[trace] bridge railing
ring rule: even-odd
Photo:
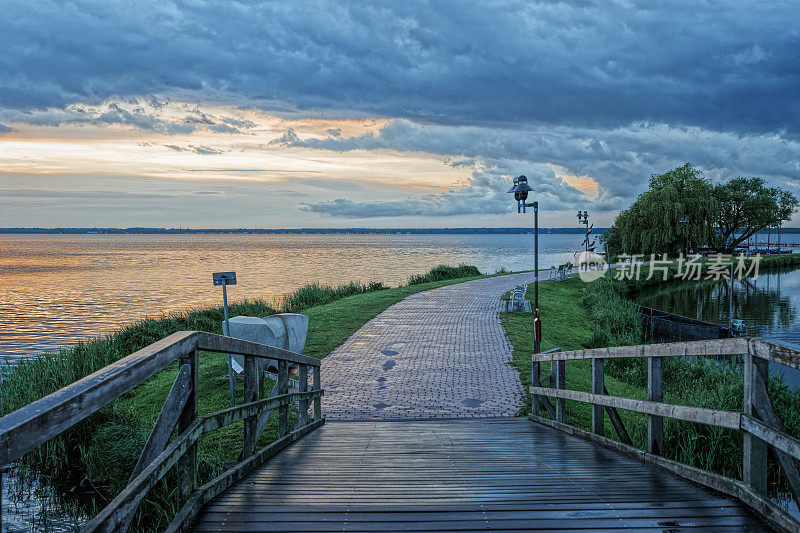
[[[262,344],[196,331],[175,333],[0,419],[0,466],[12,463],[48,440],[68,429],[177,361],[179,365],[178,373],[154,427],[126,486],[103,510],[84,526],[84,531],[126,531],[139,505],[148,492],[174,467],[177,473],[179,498],[183,505],[167,531],[184,531],[204,504],[291,443],[323,424],[321,405],[320,362],[316,359]],[[244,403],[203,416],[198,416],[199,351],[244,355]],[[198,486],[197,469],[197,442],[202,435],[243,420],[242,451],[236,464],[205,485]],[[261,373],[258,358],[278,361],[278,379],[270,396],[262,398]],[[257,451],[256,444],[274,408],[278,413],[278,439]],[[288,392],[290,365],[298,370],[299,392]],[[289,406],[297,403],[298,414],[293,427],[289,426]],[[176,426],[180,434],[170,442]],[[309,416],[309,407],[313,403],[313,416]]]
[[[766,499],[767,485],[767,448],[771,447],[778,459],[796,502],[800,493],[800,441],[784,432],[781,422],[772,405],[767,388],[770,362],[800,370],[800,351],[752,338],[727,338],[708,340],[604,348],[535,354],[532,359],[532,419],[606,446],[737,498],[750,506],[781,529],[798,531],[798,522]],[[738,412],[664,403],[663,361],[665,357],[687,357],[741,356],[743,363],[743,410]],[[663,458],[663,421],[664,417],[739,431],[743,436],[743,483],[707,471]],[[604,360],[622,358],[647,358],[647,401],[609,395],[604,382]],[[647,415],[647,452],[634,448],[616,409],[623,409]],[[566,361],[591,360],[591,393],[565,389]],[[566,424],[566,399],[592,404],[591,433]],[[544,362],[551,362],[550,388],[542,385],[539,365]],[[604,416],[607,412],[620,442],[604,437]],[[539,416],[541,403],[550,418]]]

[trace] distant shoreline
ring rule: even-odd
[[[430,234],[533,234],[532,228],[520,228],[516,227],[508,228],[304,228],[284,229],[238,228],[199,229],[185,228],[145,228],[136,227],[132,228],[0,228],[0,234],[111,234],[115,235],[128,234],[185,234],[189,235],[200,234],[335,234],[411,234],[415,235]],[[540,228],[539,232],[543,234],[582,234],[586,231],[584,227]],[[609,228],[592,228],[594,233],[604,233]],[[793,228],[796,232],[800,233],[800,228]],[[784,228],[784,232],[795,232]]]

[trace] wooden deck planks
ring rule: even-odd
[[[195,524],[196,531],[352,531],[593,530],[628,528],[635,530],[679,530],[697,528],[722,531],[742,530],[763,531],[767,527],[741,504],[552,429],[525,420],[505,418],[391,422],[331,422],[285,450],[260,469],[208,505]]]

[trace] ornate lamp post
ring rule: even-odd
[[[518,213],[525,213],[527,207],[533,207],[534,211],[534,318],[534,353],[539,353],[540,349],[540,330],[538,300],[538,281],[539,277],[538,260],[538,202],[526,203],[528,197],[528,193],[535,190],[528,184],[526,176],[522,175],[513,179],[513,186],[507,193],[514,193],[514,197],[517,202]]]
[[[582,213],[579,209],[577,213],[578,223],[586,225],[586,234],[584,243],[585,247],[585,251],[589,252],[590,248],[589,238],[590,230],[588,219],[588,212],[584,210]]]

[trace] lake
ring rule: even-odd
[[[747,327],[746,336],[760,337],[770,341],[800,349],[800,269],[788,272],[768,274],[760,274],[757,279],[747,279],[733,282],[733,316],[744,320]],[[730,319],[729,302],[731,286],[725,281],[715,282],[696,282],[673,285],[668,289],[648,291],[637,297],[638,302],[646,306],[715,323],[727,324]],[[786,382],[794,386],[800,386],[800,372],[786,369],[785,374]],[[772,365],[773,371],[780,371],[786,367]]]
[[[533,236],[512,234],[490,235],[251,235],[117,235],[91,234],[83,235],[0,235],[0,355],[8,360],[36,354],[107,332],[140,319],[190,309],[221,304],[221,288],[212,286],[212,272],[236,270],[238,284],[229,289],[229,298],[234,301],[249,298],[273,300],[311,282],[336,285],[341,283],[378,281],[393,285],[403,284],[410,275],[422,273],[437,265],[473,264],[485,273],[507,270],[528,270],[533,268]],[[540,269],[572,260],[584,238],[583,234],[544,234],[540,236]]]

